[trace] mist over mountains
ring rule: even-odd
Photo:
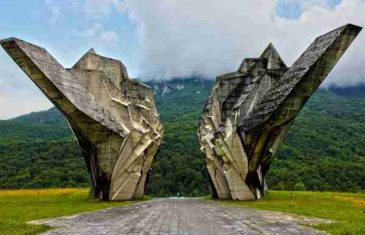
[[[338,95],[350,98],[365,98],[365,84],[363,83],[361,83],[357,85],[347,86],[330,86],[328,89]]]

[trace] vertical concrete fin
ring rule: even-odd
[[[204,110],[199,126],[198,135],[201,149],[205,154],[208,171],[217,196],[221,198],[231,198],[235,200],[241,200],[258,199],[265,195],[267,188],[265,181],[265,176],[269,168],[276,150],[287,134],[291,124],[309,98],[329,73],[360,31],[361,27],[349,24],[322,35],[317,38],[288,70],[273,45],[269,44],[259,58],[248,58],[244,59],[239,71],[219,76]],[[216,178],[216,172],[222,173],[227,187],[218,184]],[[232,135],[237,135],[239,141],[233,142]],[[213,103],[223,104],[216,108]],[[216,120],[213,125],[208,120]],[[235,78],[238,82],[232,83]],[[237,80],[243,77],[247,79]],[[224,192],[221,196],[218,192]]]
[[[91,178],[94,196],[106,200],[119,200],[130,199],[143,196],[146,176],[151,166],[153,157],[161,143],[163,129],[150,88],[128,78],[127,70],[120,61],[95,54],[93,49],[89,50],[76,64],[73,68],[66,69],[49,53],[44,48],[15,38],[10,38],[0,41],[2,46],[10,56],[51,101],[58,107],[68,120],[82,150]],[[145,138],[140,143],[139,134]],[[121,162],[126,164],[116,164]]]
[[[122,125],[114,122],[114,117],[109,112],[98,105],[93,97],[79,79],[74,79],[70,72],[63,67],[46,49],[19,39],[14,38],[11,38],[0,41],[0,43],[5,50],[9,55],[28,76],[55,105],[66,115],[77,110],[96,122],[100,123],[112,131],[119,133],[124,136],[126,135],[126,131]]]

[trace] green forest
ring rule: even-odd
[[[351,90],[341,89],[325,90],[321,89],[311,98],[295,121],[286,140],[280,147],[268,176],[268,184],[270,189],[285,190],[344,191],[364,191],[365,184],[365,89],[356,89],[356,93]],[[89,178],[83,158],[65,118],[53,107],[49,110],[28,114],[13,119],[0,121],[0,188],[35,188],[58,187],[86,187],[89,183]],[[210,194],[210,190],[203,157],[199,149],[196,134],[198,120],[213,83],[212,81],[192,78],[190,79],[177,79],[166,82],[150,82],[149,84],[155,93],[155,99],[165,127],[164,143],[154,161],[147,186],[147,194],[154,196],[173,196],[178,194],[184,196],[198,196]]]

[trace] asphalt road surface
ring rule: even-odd
[[[321,219],[304,217],[276,212],[264,211],[253,209],[227,206],[222,203],[206,201],[198,199],[171,198],[167,199],[158,199],[142,202],[127,206],[110,208],[93,212],[83,213],[70,216],[30,222],[34,224],[44,224],[56,227],[44,234],[91,234],[95,235],[102,234],[125,234],[132,235],[136,234],[167,235],[205,235],[270,234],[283,234],[287,235],[292,234],[326,234],[322,232],[309,227],[307,225],[330,222]]]

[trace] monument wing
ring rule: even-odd
[[[261,198],[267,191],[265,177],[270,167],[274,155],[279,145],[285,137],[293,121],[309,98],[319,86],[361,30],[358,26],[349,24],[332,31],[317,38],[290,68],[287,68],[284,62],[272,44],[267,47],[259,58],[245,58],[237,71],[222,75],[217,77],[216,83],[206,104],[199,124],[198,135],[202,153],[204,153],[208,171],[211,179],[211,185],[214,196],[224,199],[245,200],[252,200]]]
[[[269,119],[273,123],[283,123],[295,117],[308,99],[314,92],[333,68],[337,62],[354,40],[361,30],[361,27],[349,24],[336,29],[317,38],[314,41],[280,79],[277,85],[268,91],[261,101],[257,105],[248,117],[242,119],[240,123],[245,130],[249,130],[261,124]]]
[[[43,48],[16,38],[10,38],[0,41],[5,50],[19,66],[64,115],[69,123],[75,135],[82,150],[90,175],[94,196],[107,200],[122,200],[143,197],[147,174],[151,167],[153,158],[161,143],[163,132],[163,128],[154,101],[151,89],[135,80],[129,78],[126,68],[120,61],[99,55],[92,49],[87,52],[72,68],[66,69]]]

